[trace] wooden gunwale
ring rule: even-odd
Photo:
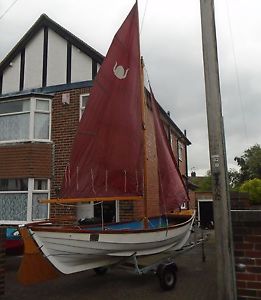
[[[138,229],[134,230],[123,229],[119,230],[92,230],[84,229],[82,229],[87,227],[85,226],[63,226],[61,227],[52,225],[48,226],[48,225],[44,227],[40,226],[45,224],[43,222],[38,226],[34,224],[29,225],[28,227],[34,231],[42,232],[48,230],[48,232],[62,232],[67,233],[71,232],[76,233],[89,233],[98,234],[96,233],[105,234],[117,234],[136,233],[140,233],[153,232],[170,230],[172,229],[181,227],[186,225],[192,221],[193,215],[190,218],[184,222],[178,224],[170,225],[166,228],[145,229],[139,230]],[[90,228],[96,227],[100,224],[94,224],[96,225],[87,226]],[[120,223],[116,223],[119,224],[124,224],[127,222],[122,222]],[[105,226],[106,229],[106,223],[104,226]],[[186,219],[186,217],[183,218]],[[175,218],[174,216],[173,219]],[[45,222],[48,223],[50,222]]]

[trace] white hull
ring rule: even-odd
[[[112,264],[119,262],[123,259],[132,255],[140,256],[156,254],[170,249],[175,250],[182,248],[189,238],[194,218],[193,215],[190,220],[176,226],[172,226],[165,230],[152,230],[129,232],[125,231],[109,232],[104,231],[96,232],[69,232],[53,231],[46,229],[37,230],[30,229],[32,236],[44,255],[59,271],[65,274],[69,274]]]

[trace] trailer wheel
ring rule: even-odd
[[[93,269],[96,274],[102,276],[100,275],[105,275],[107,273],[108,269],[107,267],[98,267]]]
[[[159,278],[159,282],[162,289],[165,290],[170,290],[174,288],[177,280],[176,271],[176,265],[173,263],[169,264],[160,264],[157,270],[157,274]]]

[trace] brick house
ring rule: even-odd
[[[71,206],[44,205],[38,203],[39,199],[54,197],[58,194],[63,179],[64,171],[70,156],[70,150],[79,121],[87,103],[93,81],[104,58],[102,55],[45,15],[42,15],[0,64],[0,224],[18,224],[51,217],[66,216],[73,220],[83,217],[94,217],[99,211],[99,207],[87,204],[82,204]],[[164,110],[160,108],[161,114],[170,143],[182,174],[186,181],[187,175],[187,147],[190,143],[186,136],[175,124]],[[120,204],[116,201],[107,205],[108,215],[114,215],[118,221],[142,214],[141,206],[127,201]],[[150,214],[154,214],[158,211],[156,195],[157,176],[150,171],[149,182],[151,196],[154,200]],[[149,167],[155,165],[155,149],[149,153],[150,158]],[[149,127],[151,114],[147,115]]]

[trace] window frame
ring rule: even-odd
[[[51,141],[51,125],[52,121],[51,106],[52,103],[50,98],[44,97],[23,97],[25,98],[14,99],[3,101],[0,102],[2,103],[6,103],[10,102],[19,101],[29,100],[30,102],[30,106],[29,110],[25,111],[0,114],[0,118],[3,116],[11,116],[15,115],[28,114],[29,112],[29,123],[28,134],[29,134],[28,138],[23,139],[1,140],[0,141],[0,145],[2,144],[15,143],[26,142],[30,141],[45,142],[47,143]],[[34,138],[35,126],[35,117],[37,113],[47,114],[49,115],[49,119],[48,138],[46,139],[40,139]],[[49,110],[47,111],[41,110],[37,110],[36,108],[36,104],[37,100],[49,101],[48,102]]]
[[[27,178],[28,182],[28,189],[24,191],[0,191],[0,195],[3,194],[27,194],[27,205],[26,216],[26,220],[21,221],[17,220],[1,220],[0,218],[0,224],[7,225],[11,224],[12,225],[27,224],[25,223],[32,222],[36,222],[44,219],[33,219],[32,212],[33,214],[33,194],[47,194],[48,200],[50,197],[50,179],[46,178]],[[47,189],[45,190],[38,190],[34,189],[34,181],[37,180],[47,180]],[[50,204],[47,204],[47,218],[49,218],[50,214]]]
[[[83,93],[85,94],[80,94],[80,103],[79,116],[79,120],[81,120],[81,119],[86,107],[86,106],[87,105],[83,106],[83,97],[86,96],[90,97],[90,93]],[[88,101],[87,102],[88,104]]]
[[[179,161],[183,161],[183,153],[184,145],[180,142],[178,140],[178,157]]]

